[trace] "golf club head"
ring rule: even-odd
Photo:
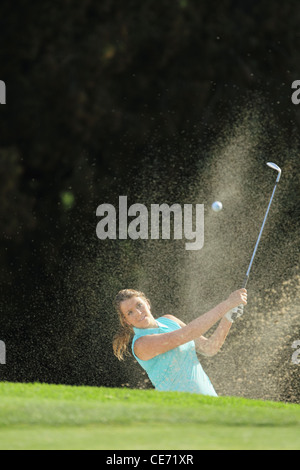
[[[271,168],[277,171],[278,172],[278,176],[276,182],[278,183],[280,179],[281,175],[281,170],[279,166],[274,163],[270,162],[268,162],[267,165]]]

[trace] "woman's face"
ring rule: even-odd
[[[123,317],[126,323],[134,327],[141,329],[149,328],[153,328],[158,327],[155,320],[151,313],[149,303],[141,297],[133,297],[123,301],[120,305],[120,309],[123,315]]]

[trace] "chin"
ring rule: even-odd
[[[149,326],[151,323],[150,318],[146,317],[140,324],[140,328],[145,328],[149,327]]]

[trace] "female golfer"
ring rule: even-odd
[[[132,352],[137,361],[147,373],[155,389],[161,391],[177,391],[195,393],[213,396],[217,395],[208,377],[202,368],[197,356],[196,352],[209,356],[215,355],[221,348],[227,336],[232,324],[230,313],[233,308],[247,304],[247,289],[241,289],[234,292],[224,301],[211,310],[186,325],[180,320],[172,315],[165,315],[155,320],[152,314],[150,304],[144,293],[130,289],[126,289],[119,292],[115,299],[115,306],[119,315],[121,330],[115,337],[113,343],[114,353],[119,360],[124,359],[124,354],[128,353],[128,345],[133,335]],[[221,321],[212,336],[207,339],[202,335],[219,321]]]

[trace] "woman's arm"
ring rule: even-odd
[[[135,355],[142,360],[148,360],[160,354],[164,353],[190,341],[195,340],[200,337],[222,318],[225,316],[228,311],[242,304],[247,305],[247,293],[246,289],[241,289],[232,293],[227,300],[221,303],[211,310],[179,329],[170,333],[147,335],[137,339],[134,346]]]
[[[220,321],[219,325],[213,334],[208,338],[202,336],[194,340],[196,351],[201,354],[211,357],[218,353],[223,345],[233,323],[229,321],[225,317]],[[179,319],[172,315],[165,315],[163,316],[170,319],[178,323],[182,328],[187,325]]]
[[[211,357],[218,353],[223,345],[232,325],[232,323],[225,318],[223,318],[214,333],[208,338],[202,336],[196,339],[195,342],[196,351],[207,356]]]

